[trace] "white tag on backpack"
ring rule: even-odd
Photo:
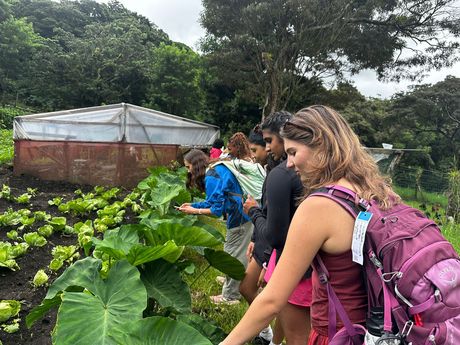
[[[363,249],[367,228],[372,217],[372,213],[368,212],[360,212],[357,217],[355,221],[353,233],[352,248],[353,261],[363,266]]]

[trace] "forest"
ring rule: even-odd
[[[133,188],[83,185],[68,181],[44,181],[32,176],[16,174],[11,163],[14,157],[13,119],[20,115],[121,103],[129,103],[219,126],[224,140],[239,130],[246,133],[277,109],[293,112],[314,104],[326,104],[344,115],[367,148],[381,148],[384,142],[405,152],[391,176],[395,190],[403,200],[433,220],[456,251],[460,251],[460,78],[458,74],[430,85],[419,82],[426,73],[449,67],[459,60],[460,13],[457,0],[204,0],[200,23],[206,32],[196,49],[172,40],[165,31],[140,13],[131,12],[118,1],[99,2],[92,0],[0,0],[0,239],[0,345],[107,344],[218,345],[245,314],[248,304],[213,305],[208,297],[222,290],[216,279],[221,273],[239,281],[246,275],[243,264],[224,251],[226,227],[220,218],[179,212],[180,206],[206,197],[200,191],[188,188],[188,170],[179,162],[147,169],[149,174]],[[387,99],[365,97],[350,79],[362,70],[375,71],[380,81],[412,81],[412,87]]]
[[[450,65],[458,59],[459,17],[451,7],[455,1],[330,1],[327,10],[316,0],[307,8],[300,3],[288,1],[237,1],[205,0],[201,23],[206,30],[198,52],[180,42],[173,42],[163,30],[140,14],[132,12],[116,1],[101,3],[91,0],[0,0],[0,126],[10,129],[14,115],[126,102],[218,125],[225,136],[238,131],[248,132],[262,117],[275,110],[284,109],[294,112],[311,104],[327,104],[339,110],[349,121],[367,147],[381,147],[382,142],[394,144],[394,148],[417,149],[422,151],[404,157],[408,165],[444,171],[459,167],[458,154],[460,150],[460,78],[451,76],[433,85],[417,84],[417,79],[427,71]],[[345,76],[366,68],[375,70],[381,80],[413,79],[415,85],[407,92],[396,94],[390,99],[369,98],[362,95]],[[327,76],[335,76],[335,86],[331,88],[325,80]],[[409,39],[420,44],[416,50],[409,43]]]

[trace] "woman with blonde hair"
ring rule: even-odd
[[[318,253],[330,274],[329,282],[342,304],[352,323],[364,325],[367,311],[367,298],[361,266],[352,261],[351,247],[354,224],[354,218],[338,204],[330,199],[316,196],[308,197],[312,192],[321,187],[333,185],[348,189],[356,193],[361,197],[375,202],[385,209],[399,202],[399,198],[380,174],[377,165],[360,144],[359,139],[342,116],[332,109],[325,106],[315,105],[301,110],[285,124],[281,133],[288,158],[288,166],[293,167],[301,176],[306,188],[306,196],[298,208],[291,223],[283,253],[269,282],[264,290],[254,301],[238,325],[221,344],[228,345],[236,345],[243,344],[263,328],[282,310],[290,295]],[[312,330],[309,340],[309,345],[322,345],[328,343],[328,297],[326,287],[319,282],[318,274],[315,269],[312,276],[313,290],[313,302],[311,308]],[[337,322],[337,328],[343,327],[341,322]]]

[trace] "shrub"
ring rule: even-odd
[[[13,137],[12,139],[13,134],[11,130],[0,129],[0,164],[3,164],[12,161],[14,154]]]

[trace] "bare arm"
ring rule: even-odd
[[[254,301],[240,322],[224,341],[223,345],[239,345],[244,343],[267,325],[278,313],[286,303],[290,295],[299,282],[312,261],[314,256],[328,238],[327,227],[323,219],[326,214],[321,206],[322,202],[319,198],[312,198],[304,201],[299,207],[291,223],[284,251],[268,284],[261,294]]]
[[[305,200],[297,210],[290,226],[284,251],[269,282],[264,290],[254,301],[240,322],[224,341],[222,345],[241,345],[262,329],[275,317],[282,308],[310,265],[317,252],[322,249],[329,253],[340,253],[350,250],[353,225],[353,218],[337,204],[329,199],[314,197]]]

